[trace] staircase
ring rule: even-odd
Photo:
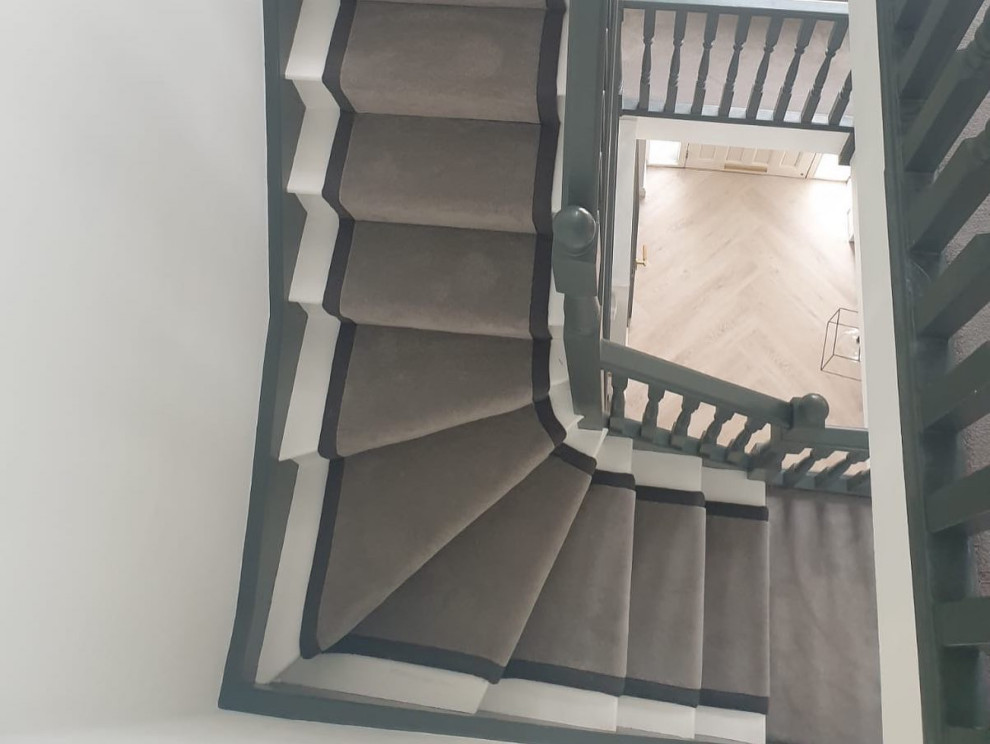
[[[322,80],[342,109],[321,193],[341,218],[322,307],[341,320],[318,449],[331,462],[302,623],[302,658],[283,672],[277,682],[482,716],[522,718],[608,731],[631,730],[684,738],[703,736],[762,742],[769,684],[768,539],[765,487],[739,472],[704,470],[696,457],[635,450],[632,439],[579,428],[551,320],[551,202],[558,135],[557,74],[563,9],[530,0],[436,4],[363,1],[342,3]]]

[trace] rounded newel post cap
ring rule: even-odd
[[[589,211],[582,207],[570,205],[562,208],[553,218],[553,231],[555,239],[572,255],[579,256],[585,253],[585,249],[595,240],[598,232],[598,227],[596,219]]]
[[[794,419],[793,426],[798,427],[821,427],[825,425],[830,409],[827,400],[819,394],[809,394],[794,400]]]

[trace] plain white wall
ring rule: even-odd
[[[233,615],[248,494],[267,313],[267,237],[261,0],[0,0],[0,214],[0,344],[0,607],[0,739],[15,732],[103,725],[213,711]]]
[[[4,740],[4,744],[329,744],[484,744],[484,740],[456,737],[443,737],[427,734],[343,726],[319,723],[287,720],[220,711],[211,714],[143,725],[46,735],[35,735]]]

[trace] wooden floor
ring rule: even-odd
[[[861,383],[821,372],[820,365],[826,322],[839,307],[857,309],[854,251],[847,240],[847,186],[840,183],[684,169],[649,168],[645,183],[647,195],[641,204],[639,243],[647,245],[648,265],[638,269],[628,345],[677,363],[787,400],[814,391],[825,396],[830,405],[829,425],[863,426]],[[627,416],[639,417],[645,404],[645,387],[630,384],[627,395]],[[698,434],[711,415],[701,415],[691,434]],[[737,416],[724,432],[730,436],[740,423]],[[676,416],[676,410],[662,410],[661,418]]]

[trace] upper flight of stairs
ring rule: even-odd
[[[329,155],[322,196],[340,218],[322,307],[339,321],[317,452],[330,463],[299,637],[301,658],[275,681],[480,715],[520,717],[603,730],[632,730],[668,736],[762,742],[769,690],[769,595],[768,534],[764,487],[739,473],[704,469],[696,458],[633,451],[632,440],[577,430],[551,320],[551,201],[559,130],[556,83],[563,8],[537,0],[435,2],[344,1],[336,21],[322,80],[342,109]]]

